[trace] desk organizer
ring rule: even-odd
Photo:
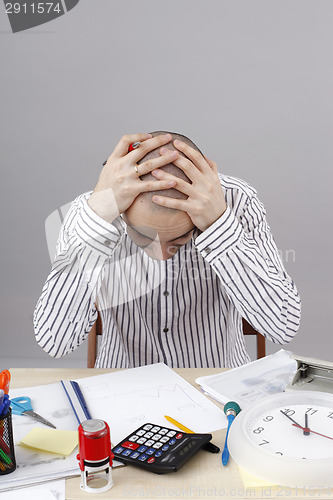
[[[12,472],[16,469],[16,465],[13,439],[12,420],[11,408],[10,408],[5,416],[0,417],[0,475],[8,474]]]

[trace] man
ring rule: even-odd
[[[84,341],[97,318],[98,310],[102,320],[103,336],[95,367],[133,367],[162,361],[173,367],[238,366],[249,361],[242,332],[242,316],[272,342],[287,343],[296,335],[300,319],[300,300],[294,284],[284,269],[265,217],[265,211],[254,189],[241,180],[219,174],[215,163],[204,156],[188,138],[175,133],[156,132],[152,134],[136,134],[123,137],[105,164],[93,193],[83,194],[74,201],[67,215],[59,237],[55,261],[35,310],[34,321],[37,342],[52,356],[59,357],[75,349]]]

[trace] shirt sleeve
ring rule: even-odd
[[[91,193],[86,193],[76,198],[66,216],[58,238],[56,254],[51,271],[46,281],[34,312],[34,326],[36,339],[39,345],[50,355],[54,357],[60,357],[74,350],[84,341],[97,318],[96,299],[103,277],[103,268],[121,241],[124,230],[119,216],[112,224],[99,217],[90,207],[87,202]]]
[[[229,298],[240,314],[259,332],[273,342],[282,344],[291,341],[298,329],[300,321],[301,303],[296,286],[285,270],[266,219],[266,212],[264,207],[257,197],[254,189],[250,188],[245,196],[243,191],[241,198],[243,205],[237,216],[229,206],[224,214],[206,230],[197,237],[195,243],[198,250],[206,261],[210,264],[220,280]]]

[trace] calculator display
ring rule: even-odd
[[[146,423],[137,429],[112,449],[115,459],[127,464],[131,464],[159,474],[176,471],[190,458],[213,438],[211,434],[190,434],[165,427],[160,426],[149,423]]]

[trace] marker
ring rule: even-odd
[[[171,417],[165,415],[164,418],[165,418],[171,423],[177,427],[185,432],[190,434],[194,434],[194,431],[193,431],[188,428]],[[212,453],[217,453],[221,450],[217,446],[210,442],[209,442],[202,448]]]
[[[4,417],[6,415],[10,405],[10,401],[8,395],[9,394],[5,394],[3,398],[3,402],[2,403],[0,406],[0,417]]]
[[[3,389],[5,394],[8,394],[9,390],[9,385],[11,378],[10,372],[7,370],[3,370],[0,374],[0,389]]]
[[[8,465],[10,465],[12,462],[9,456],[5,454],[3,450],[0,447],[0,459]]]
[[[227,417],[228,423],[228,425],[226,435],[224,448],[222,454],[222,463],[225,467],[227,465],[229,458],[228,442],[228,438],[230,427],[232,423],[235,418],[239,413],[241,409],[237,403],[233,401],[229,401],[231,402],[226,403],[224,407],[224,412]]]
[[[140,141],[136,141],[138,142],[135,142],[131,144],[130,145],[128,149],[128,153],[136,149],[140,146],[141,142]],[[107,161],[108,160],[104,161],[102,165],[105,166],[107,162]]]

